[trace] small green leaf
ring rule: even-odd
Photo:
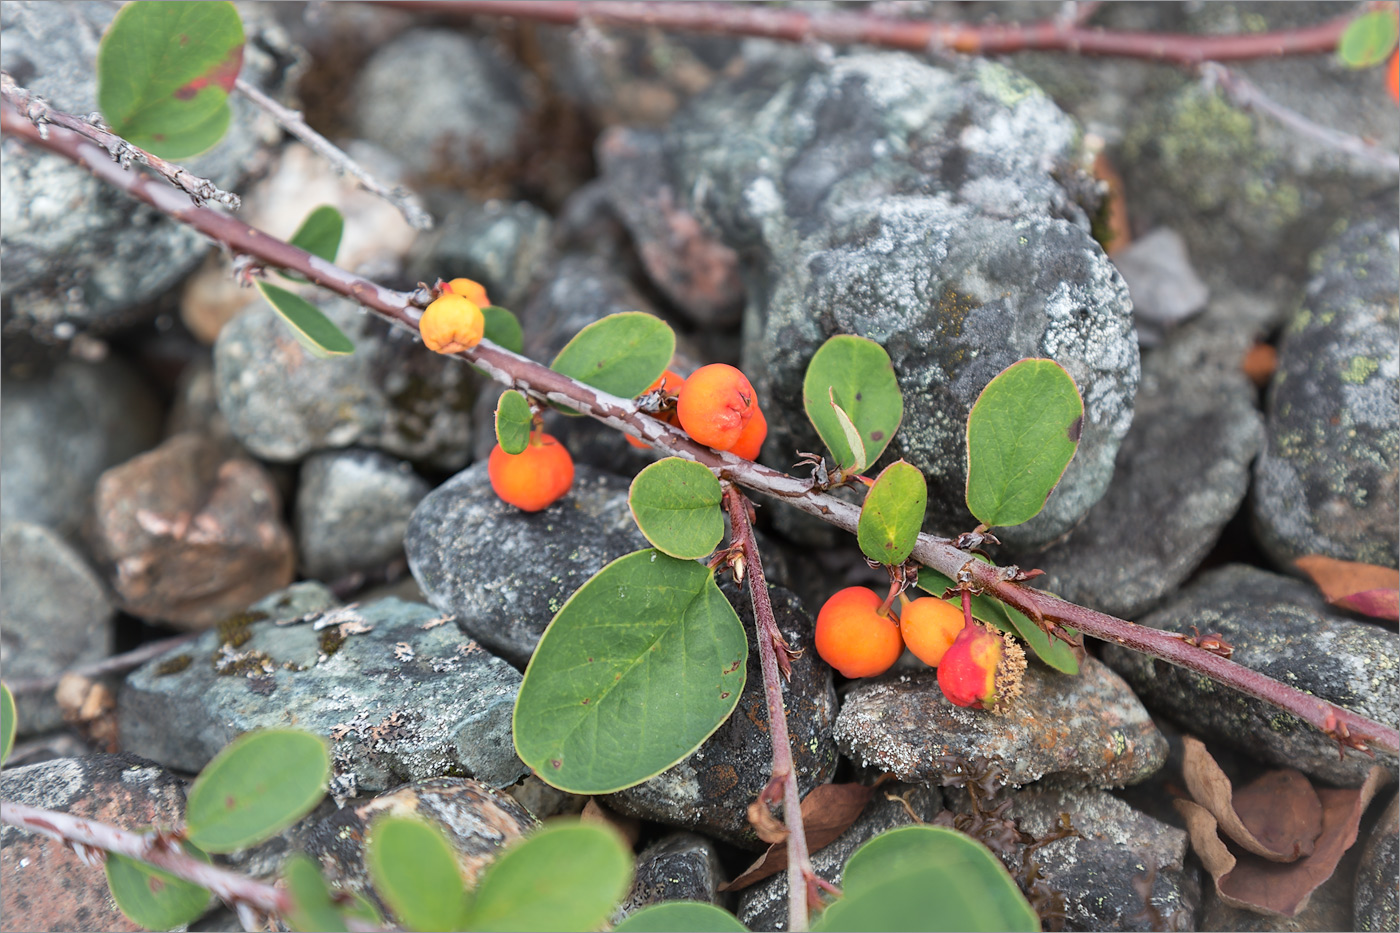
[[[514,709],[514,735],[518,756],[549,784],[574,793],[609,793],[645,781],[688,756],[726,720],[738,702],[746,677],[747,642],[742,625],[708,567],[648,549],[618,558],[579,588],[549,624],[527,668]]]
[[[334,206],[322,205],[312,211],[292,237],[290,243],[328,262],[334,262],[343,233],[344,223],[342,215]]]
[[[999,859],[983,845],[955,830],[932,826],[910,826],[880,834],[857,850],[847,863],[842,880],[844,895],[824,912],[812,928],[819,931],[1040,931],[1039,919]]]
[[[304,933],[345,933],[347,926],[344,919],[334,905],[329,888],[322,876],[315,861],[303,853],[296,853],[287,859],[283,867],[283,876],[294,908],[283,917],[292,929]]]
[[[860,454],[852,450],[837,410],[847,416],[861,436],[864,449],[862,469],[878,459],[890,442],[902,419],[903,401],[889,356],[881,346],[867,339],[849,335],[838,335],[829,339],[817,351],[807,369],[803,387],[804,406],[807,414],[839,466],[846,470],[856,469]]]
[[[1079,660],[1073,649],[1058,638],[1052,638],[1030,619],[1015,609],[986,594],[971,596],[970,606],[974,617],[1022,639],[1034,654],[1049,666],[1066,674],[1078,674],[1080,666]],[[950,578],[931,568],[920,568],[917,586],[935,596],[942,597],[945,591],[956,588]],[[960,599],[956,595],[946,601],[956,606],[961,606]],[[1072,628],[1066,626],[1066,631],[1072,636],[1078,633]],[[981,555],[973,555],[987,563],[992,562]]]
[[[860,548],[869,559],[885,565],[898,565],[907,560],[915,545],[922,526],[927,500],[927,485],[922,473],[916,467],[900,459],[883,470],[868,492],[860,513],[857,535]]]
[[[669,901],[646,906],[631,914],[613,928],[616,933],[747,933],[748,929],[732,914],[710,903],[691,901]]]
[[[723,494],[718,481],[709,469],[698,463],[669,456],[646,467],[635,478],[629,491],[629,505],[639,528],[653,546],[664,553],[679,559],[697,559],[707,556],[718,546],[724,535],[724,521],[720,508]]]
[[[365,845],[365,861],[376,890],[405,927],[415,931],[452,931],[465,929],[468,921],[467,894],[454,852],[441,831],[420,819],[384,815],[377,818],[371,826]]]
[[[632,398],[644,392],[665,370],[675,351],[675,334],[666,323],[653,315],[640,312],[622,312],[605,317],[586,326],[561,350],[551,365],[551,369],[593,387],[623,398]]]
[[[516,354],[523,352],[523,329],[514,313],[502,307],[492,305],[482,309],[485,321],[484,338]]]
[[[14,699],[8,687],[0,682],[0,763],[7,759],[13,747],[17,729],[17,719]]]
[[[834,389],[829,389],[828,392],[832,409],[842,432],[843,437],[852,456],[852,463],[848,469],[852,472],[859,473],[864,471],[869,464],[869,460],[864,442],[858,430],[849,416],[835,400]]]
[[[181,879],[163,870],[120,854],[108,853],[105,865],[107,883],[117,905],[131,922],[150,930],[168,930],[191,922],[207,912],[212,893],[203,887]],[[191,845],[185,843],[186,852],[208,862],[208,857]]]
[[[221,752],[202,771],[189,792],[186,810],[187,833],[190,841],[211,852],[225,853],[249,846],[272,837],[312,810],[324,794],[331,764],[325,741],[313,734],[296,730],[265,730],[243,734]]]
[[[968,452],[967,507],[978,520],[988,526],[1010,526],[1026,522],[1040,512],[1075,453],[1082,428],[1084,410],[1082,400],[1072,378],[1058,363],[1048,359],[1028,359],[1015,363],[997,376],[984,388],[969,414],[967,430]]]
[[[242,64],[245,37],[239,15],[231,2],[148,2],[139,0],[122,7],[101,41],[98,52],[98,102],[104,118],[113,131],[138,146],[169,160],[193,156],[217,143],[229,126],[231,114],[227,101]]]
[[[515,390],[506,390],[499,398],[495,417],[496,435],[499,444],[506,453],[514,455],[522,453],[528,445],[533,419],[533,413],[529,402],[523,394]]]
[[[1339,40],[1337,48],[1338,59],[1346,66],[1355,69],[1369,68],[1384,62],[1396,47],[1400,31],[1400,19],[1393,8],[1372,10],[1359,16],[1349,24]]]
[[[263,296],[285,322],[289,325],[298,341],[309,353],[318,358],[328,358],[353,353],[354,345],[336,325],[317,308],[298,295],[280,287],[260,280],[256,285]]]
[[[563,931],[600,929],[631,885],[632,854],[615,832],[594,824],[558,821],[509,847],[487,868],[473,896],[466,929],[486,931]]]

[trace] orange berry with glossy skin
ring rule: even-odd
[[[752,418],[742,431],[734,446],[730,448],[730,452],[746,460],[756,461],[766,438],[768,427],[767,421],[759,406],[755,404]]]
[[[879,613],[882,598],[866,587],[849,587],[834,594],[823,606],[819,613],[816,625],[815,644],[820,657],[845,676],[851,678],[875,676],[888,670],[900,656],[904,647],[896,621],[891,615]]]
[[[479,282],[465,278],[456,278],[446,283],[445,288],[449,291],[465,298],[482,308],[487,307],[490,303],[486,290]]]
[[[682,427],[695,441],[718,450],[728,450],[733,447],[750,421],[757,406],[755,393],[748,379],[737,368],[724,364],[710,364],[695,371],[687,380],[678,398],[677,411]]]
[[[643,394],[648,394],[661,389],[669,395],[676,395],[685,384],[687,380],[675,372],[668,369],[649,386]],[[680,427],[674,406],[656,415],[656,417],[674,426]],[[630,445],[642,449],[649,449],[650,445],[629,435],[624,435]]]
[[[1400,51],[1393,53],[1390,61],[1388,81],[1389,90],[1393,98],[1400,104]]]
[[[963,628],[965,620],[962,609],[932,595],[910,601],[900,609],[900,630],[905,644],[914,655],[931,667],[938,667],[946,652]]]
[[[447,354],[455,353],[470,349],[478,345],[484,336],[485,320],[480,307],[468,299],[451,292],[447,292],[432,302],[424,312],[419,322],[420,334],[425,345],[435,352]]]
[[[938,667],[937,680],[946,698],[954,705],[979,709],[995,709],[1020,693],[1022,676],[1026,666],[1024,652],[1012,638],[974,621],[963,628],[945,653]]]
[[[502,500],[527,512],[541,511],[570,491],[574,476],[574,464],[571,456],[565,447],[553,437],[540,431],[532,431],[527,448],[522,453],[514,455],[506,453],[497,443],[488,458],[488,475],[493,489]]]

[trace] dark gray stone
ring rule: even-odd
[[[0,589],[5,594],[0,606],[0,653],[7,680],[56,675],[73,667],[102,659],[113,651],[112,609],[99,579],[80,554],[48,528],[20,521],[6,521],[0,528]],[[17,734],[24,736],[57,728],[64,720],[51,690],[16,695]]]
[[[473,371],[459,361],[425,351],[415,337],[374,317],[353,303],[339,298],[318,301],[319,308],[357,345],[353,355],[318,360],[302,347],[269,304],[260,301],[244,311],[221,330],[214,350],[220,408],[237,440],[259,458],[278,462],[295,461],[314,451],[359,445],[441,469],[458,469],[470,459],[470,413],[478,385]]]
[[[66,537],[74,537],[83,522],[97,478],[103,471],[153,446],[159,438],[160,413],[157,400],[135,371],[116,358],[95,365],[71,361],[28,379],[5,378],[0,384],[0,507],[7,521],[22,520],[51,527]]]
[[[403,535],[414,507],[429,492],[429,484],[413,472],[411,465],[374,451],[353,450],[321,452],[310,456],[302,466],[296,505],[296,533],[302,571],[311,578],[334,580],[352,573],[377,571],[403,554]]]
[[[1363,931],[1388,931],[1400,928],[1400,893],[1397,889],[1397,879],[1400,875],[1400,797],[1393,797],[1366,841],[1361,853],[1354,894],[1354,928]]]
[[[1228,521],[1237,513],[1248,489],[1251,463],[1263,440],[1263,422],[1255,406],[1255,390],[1239,367],[1246,347],[1242,332],[1228,325],[1201,319],[1182,326],[1167,338],[1166,344],[1144,355],[1133,424],[1119,449],[1113,479],[1106,494],[1074,529],[1041,554],[1018,556],[1018,563],[1047,571],[1035,584],[1066,599],[1123,618],[1133,619],[1179,588],[1212,549]]]
[[[1192,266],[1184,240],[1175,230],[1160,228],[1136,240],[1113,256],[1113,262],[1128,285],[1140,346],[1156,346],[1170,329],[1203,309],[1209,297],[1209,291]]]
[[[930,823],[943,807],[943,795],[937,787],[921,785],[884,784],[876,791],[858,819],[836,840],[812,854],[811,861],[816,874],[839,887],[847,859],[862,845],[882,832],[921,822]],[[785,872],[781,872],[741,892],[737,916],[751,930],[768,930],[779,931],[787,929],[788,880]]]
[[[415,173],[476,173],[515,154],[528,103],[517,66],[504,60],[489,41],[450,30],[419,28],[403,33],[378,49],[361,68],[351,91],[350,114],[358,136],[376,143],[397,156]]]
[[[723,872],[714,843],[702,836],[688,832],[669,834],[646,848],[637,856],[632,887],[614,914],[613,925],[643,907],[668,901],[694,901],[716,904],[720,901],[719,885],[723,883]]]
[[[747,807],[767,785],[772,773],[772,748],[754,620],[747,591],[725,581],[722,588],[744,624],[749,643],[746,684],[733,715],[689,757],[654,778],[604,798],[609,807],[628,814],[703,833],[748,848],[764,848],[747,819]],[[837,765],[837,749],[831,733],[837,709],[830,668],[809,649],[792,660],[792,677],[782,683],[791,746],[801,795],[832,779]],[[815,624],[792,592],[770,585],[770,596],[778,625],[791,647],[811,646]]]
[[[552,265],[551,246],[552,221],[544,211],[526,202],[493,201],[484,204],[462,201],[416,247],[409,277],[432,283],[436,278],[451,279],[465,276],[484,285],[492,304],[516,310],[522,305],[533,275]]]
[[[1279,567],[1290,568],[1294,559],[1311,554],[1392,567],[1397,565],[1397,526],[1400,522],[1400,491],[1395,480],[1400,467],[1400,324],[1400,239],[1393,200],[1384,218],[1352,218],[1312,260],[1313,275],[1300,309],[1285,332],[1268,398],[1266,446],[1256,467],[1253,515],[1261,544]]]
[[[490,486],[485,463],[477,463],[440,486],[422,500],[411,518],[404,542],[410,569],[432,604],[454,615],[461,630],[523,670],[546,626],[575,590],[614,559],[649,546],[635,525],[627,502],[628,480],[578,464],[572,489],[562,499],[540,512],[526,513],[501,501]]]
[[[514,752],[509,723],[521,675],[469,639],[430,607],[388,599],[363,607],[327,610],[285,626],[271,621],[265,609],[237,617],[185,647],[145,665],[129,676],[119,702],[122,745],[181,770],[196,771],[240,733],[259,728],[294,726],[329,738],[339,786],[377,791],[401,781],[464,773],[496,786],[512,784],[525,770]],[[269,597],[263,607],[289,603],[273,618],[294,620],[304,604],[323,602],[323,590]],[[312,621],[329,617],[336,623],[317,632]],[[357,633],[357,621],[370,629]]]
[[[846,694],[834,733],[842,752],[861,764],[879,768],[907,781],[949,783],[961,781],[970,760],[990,757],[1006,774],[1005,783],[1021,786],[1048,776],[1096,787],[1120,786],[1143,780],[1161,767],[1167,755],[1167,742],[1126,684],[1102,663],[1089,656],[1078,675],[1068,676],[1032,662],[1026,670],[1021,695],[1001,714],[956,707],[944,697],[933,670],[862,681]]]
[[[1328,606],[1312,585],[1244,565],[1229,565],[1204,574],[1166,605],[1141,619],[1142,624],[1189,636],[1193,625],[1203,634],[1218,632],[1235,648],[1231,660],[1301,690],[1387,724],[1400,719],[1400,679],[1396,675],[1400,636],[1379,626],[1354,620]],[[1345,786],[1358,786],[1374,763],[1396,771],[1396,758],[1376,749],[1376,759],[1349,748],[1339,759],[1337,742],[1295,717],[1261,701],[1249,698],[1200,674],[1107,644],[1103,657],[1153,709],[1170,716],[1197,735],[1213,737],[1276,765],[1295,768],[1323,781]]]

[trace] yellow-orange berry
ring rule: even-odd
[[[743,459],[756,461],[766,438],[768,427],[767,421],[759,406],[755,403],[753,415],[749,422],[744,428],[735,444],[730,448],[730,452]]]
[[[1005,703],[1020,693],[1022,677],[1026,666],[1025,653],[1011,637],[975,621],[963,628],[945,653],[938,667],[937,681],[946,698],[954,705],[979,709],[1005,709]]]
[[[644,395],[660,390],[671,396],[676,395],[686,383],[686,379],[673,371],[668,369],[649,386]],[[675,407],[670,407],[655,415],[659,419],[675,426],[680,427]],[[642,449],[649,449],[650,445],[629,435],[625,435],[628,443],[635,447]]]
[[[522,453],[514,455],[506,453],[497,443],[488,458],[488,475],[493,489],[502,500],[527,512],[534,512],[542,510],[566,494],[571,487],[574,476],[574,465],[568,450],[552,436],[535,430],[530,436],[529,444]]]
[[[740,370],[725,364],[710,364],[695,371],[687,380],[678,397],[677,412],[682,427],[695,441],[718,450],[729,450],[736,444],[744,429],[749,423],[757,406],[755,393],[749,381]]]
[[[480,307],[470,300],[454,293],[447,292],[432,302],[424,312],[419,323],[420,334],[425,345],[435,352],[447,354],[455,353],[470,349],[479,344],[484,335],[485,321]]]
[[[905,644],[914,655],[931,667],[938,667],[946,652],[963,628],[965,620],[962,609],[932,595],[910,601],[899,610],[900,630]]]
[[[449,291],[465,298],[482,308],[487,307],[490,303],[486,290],[481,284],[473,280],[465,278],[456,278],[446,283],[445,288]]]
[[[816,625],[815,642],[819,656],[840,673],[850,678],[875,676],[888,670],[898,659],[904,647],[895,619],[880,611],[883,600],[867,587],[849,587],[834,594],[823,606],[819,613]]]

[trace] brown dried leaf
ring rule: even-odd
[[[1319,555],[1308,555],[1295,560],[1295,564],[1308,575],[1331,604],[1370,616],[1395,621],[1400,620],[1400,571],[1380,566],[1339,560]]]
[[[776,845],[785,842],[788,832],[784,824],[773,815],[767,802],[760,798],[754,801],[749,805],[747,817],[760,840]]]
[[[801,811],[809,852],[816,852],[838,838],[859,816],[871,796],[873,788],[858,784],[828,784],[815,787],[802,802]],[[786,869],[787,864],[786,829],[782,839],[772,843],[764,855],[733,880],[720,886],[721,891],[738,890]]]
[[[1272,861],[1289,862],[1311,853],[1322,828],[1322,805],[1306,776],[1292,770],[1271,771],[1238,792],[1234,791],[1231,782],[1199,740],[1191,736],[1183,736],[1183,776],[1194,801],[1208,810],[1227,836],[1248,851]]]

